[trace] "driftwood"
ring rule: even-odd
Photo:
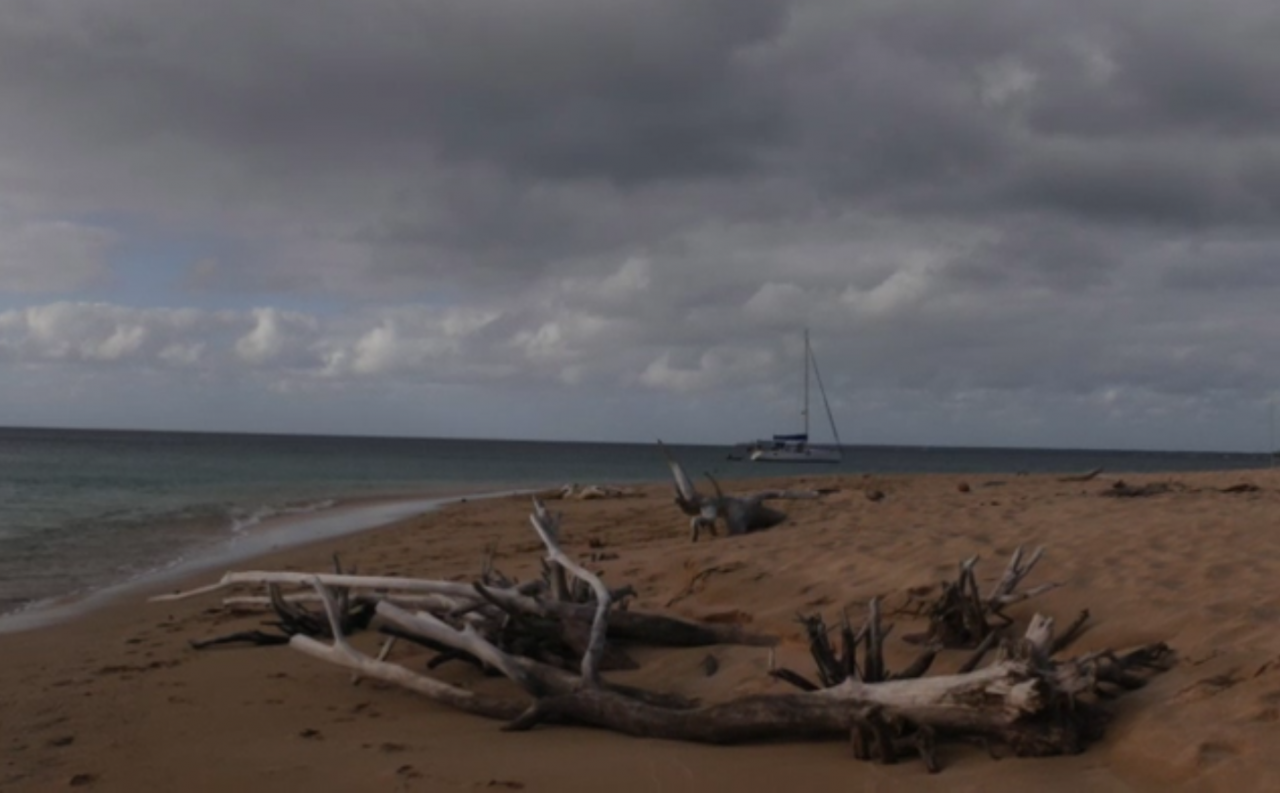
[[[644,498],[645,494],[637,490],[606,485],[581,485],[577,483],[568,483],[560,488],[539,493],[538,498],[543,501],[556,500],[593,500],[635,498]]]
[[[781,524],[787,517],[786,513],[763,503],[773,500],[816,499],[824,495],[823,491],[768,490],[745,496],[726,496],[719,484],[709,473],[705,474],[715,492],[714,496],[700,494],[683,468],[670,454],[664,445],[659,442],[672,473],[675,491],[675,503],[685,515],[690,516],[691,540],[697,542],[703,530],[709,531],[712,536],[717,536],[717,521],[724,521],[727,536],[736,536],[765,530]]]
[[[279,631],[247,630],[190,643],[197,649],[228,643],[248,643],[261,646],[285,645],[293,635],[333,638],[326,612],[313,612],[301,604],[325,601],[319,592],[282,594],[280,587],[290,585],[332,588],[342,634],[348,635],[367,628],[380,606],[422,609],[454,625],[468,625],[501,651],[561,670],[580,668],[584,653],[599,647],[593,666],[605,671],[637,668],[625,645],[631,644],[688,647],[722,644],[773,645],[777,637],[749,632],[738,625],[694,622],[665,615],[626,610],[628,599],[636,594],[630,586],[610,589],[566,554],[558,553],[544,560],[543,579],[519,583],[510,579],[494,566],[494,548],[487,548],[478,582],[473,583],[345,574],[335,558],[335,573],[305,573],[270,571],[229,572],[213,585],[151,598],[160,601],[178,600],[246,584],[264,585],[270,594],[265,597],[229,597],[222,602],[235,609],[270,607],[277,619],[265,624]],[[411,634],[382,618],[377,631],[429,647],[439,653],[430,666],[457,661],[483,667],[483,662],[461,650]],[[558,549],[558,520],[536,499],[537,509],[531,517],[532,526]],[[608,642],[595,639],[595,626],[605,626]],[[599,612],[613,611],[610,621],[597,620]]]
[[[203,640],[192,640],[188,642],[196,650],[224,644],[245,642],[260,646],[285,645],[294,634],[318,637],[331,637],[331,622],[325,612],[314,613],[302,606],[293,598],[284,598],[277,584],[270,584],[266,600],[278,619],[264,624],[277,628],[281,633],[270,633],[260,630],[241,631]],[[338,618],[337,628],[346,635],[367,629],[376,611],[376,602],[367,598],[352,598],[348,587],[336,588],[336,611]],[[342,575],[343,571],[339,557],[335,553],[333,561],[336,574]]]
[[[530,521],[545,550],[545,580],[520,584],[495,570],[490,552],[478,581],[471,584],[390,577],[274,572],[229,573],[217,585],[164,597],[172,600],[239,584],[268,585],[274,610],[290,615],[288,644],[302,654],[350,669],[353,683],[364,677],[391,683],[466,712],[507,722],[506,730],[527,730],[542,724],[577,724],[643,737],[721,744],[760,740],[847,736],[856,758],[887,763],[918,755],[931,772],[940,769],[939,746],[954,738],[1006,745],[1017,755],[1039,756],[1078,752],[1100,737],[1107,718],[1103,700],[1140,686],[1147,673],[1166,667],[1172,653],[1161,643],[1123,653],[1101,652],[1068,659],[1055,658],[1081,632],[1087,612],[1056,636],[1053,619],[1036,614],[1019,634],[1003,610],[1055,585],[1017,591],[1043,554],[1016,551],[1000,579],[982,597],[974,573],[976,558],[960,564],[961,575],[929,612],[930,625],[917,658],[904,669],[889,670],[883,652],[894,626],[883,624],[880,599],[870,601],[864,622],[856,631],[845,614],[836,641],[820,615],[802,616],[816,675],[772,667],[768,674],[799,691],[750,695],[705,705],[677,695],[619,685],[603,676],[612,669],[635,666],[624,650],[629,643],[702,647],[718,643],[774,645],[774,637],[750,634],[733,625],[699,623],[619,607],[620,594],[561,548],[560,519],[535,498]],[[355,603],[370,604],[378,631],[432,649],[427,672],[449,662],[468,663],[484,674],[509,680],[511,688],[483,694],[388,661],[390,639],[376,657],[354,648],[347,635],[368,625],[350,618]],[[954,674],[925,676],[948,646],[969,646],[968,658]],[[305,599],[279,591],[286,585],[303,585],[323,608],[323,621],[299,604]],[[714,674],[719,664],[708,655],[703,673]]]
[[[474,692],[363,654],[348,642],[341,627],[337,600],[317,575],[311,582],[331,621],[329,644],[299,633],[289,641],[296,650],[367,677],[399,685],[466,712],[506,721],[508,730],[526,730],[547,722],[593,726],[635,736],[720,744],[777,738],[851,736],[856,757],[889,763],[918,754],[930,770],[939,770],[938,743],[949,737],[1004,743],[1017,755],[1037,756],[1079,752],[1100,736],[1107,717],[1098,696],[1110,697],[1143,683],[1142,673],[1166,667],[1171,651],[1159,643],[1124,654],[1106,652],[1055,661],[1075,630],[1055,640],[1053,619],[1036,614],[1020,637],[1004,641],[992,665],[976,668],[990,646],[975,653],[959,674],[923,677],[941,647],[937,642],[926,646],[917,661],[896,674],[886,668],[883,649],[889,630],[882,626],[879,600],[871,601],[866,622],[856,633],[845,619],[838,651],[829,644],[827,628],[817,616],[804,620],[820,682],[788,670],[773,670],[770,674],[801,689],[798,693],[746,695],[723,703],[700,705],[658,693],[612,686],[600,676],[612,620],[628,613],[608,609],[607,591],[597,575],[569,561],[558,543],[558,521],[536,501],[533,520],[551,563],[562,564],[571,576],[584,578],[599,597],[591,613],[591,629],[577,674],[502,650],[471,623],[454,624],[426,612],[411,613],[385,600],[377,606],[378,616],[401,631],[473,659],[475,663],[510,680],[519,694],[496,696]],[[1018,553],[989,598],[1001,603],[1039,558],[1037,553],[1024,565]]]
[[[806,692],[834,691],[861,684],[883,684],[886,692],[897,682],[899,690],[914,690],[918,698],[911,706],[962,709],[967,700],[973,710],[968,716],[930,712],[918,720],[893,712],[891,704],[856,721],[850,732],[854,757],[890,763],[904,755],[918,754],[932,773],[939,770],[936,742],[940,730],[957,730],[973,737],[1000,740],[1020,755],[1075,753],[1100,736],[1107,713],[1080,698],[1086,692],[1109,698],[1115,696],[1112,686],[1125,690],[1141,687],[1143,680],[1136,672],[1167,669],[1171,654],[1164,644],[1153,644],[1122,656],[1110,652],[1064,662],[1054,662],[1051,656],[1065,649],[1079,634],[1080,619],[1055,640],[1052,619],[1036,614],[1021,639],[1004,643],[999,661],[983,670],[974,672],[993,644],[986,641],[975,650],[956,675],[922,680],[943,646],[929,644],[910,665],[898,673],[889,672],[883,657],[884,638],[889,631],[881,627],[878,600],[870,601],[867,623],[855,634],[845,616],[838,651],[830,645],[828,629],[819,615],[802,618],[810,639],[810,650],[817,667],[820,684],[788,669],[770,669],[770,675]],[[1035,680],[1043,686],[1036,695],[1047,698],[1030,709],[1010,696],[984,701],[996,691],[996,679],[1018,685]],[[985,719],[985,707],[998,705],[1023,712],[1003,726]],[[1072,679],[1077,672],[1092,678],[1088,683]],[[1056,705],[1072,712],[1054,712],[1053,698],[1060,698]],[[943,695],[931,688],[942,683]]]
[[[956,582],[943,582],[940,596],[923,610],[929,621],[929,627],[926,632],[903,637],[910,642],[952,648],[976,648],[988,641],[988,650],[1000,631],[1012,624],[1013,620],[1004,613],[1005,608],[1057,588],[1059,583],[1047,583],[1022,592],[1015,591],[1042,558],[1044,549],[1039,547],[1030,557],[1025,557],[1021,546],[1014,551],[1002,576],[985,596],[981,594],[974,571],[979,558],[975,556],[961,562]]]
[[[1115,498],[1136,498],[1147,497],[1171,493],[1208,491],[1229,494],[1242,494],[1259,492],[1261,488],[1255,484],[1244,482],[1220,488],[1190,488],[1178,482],[1155,482],[1137,486],[1130,485],[1121,480],[1116,480],[1110,488],[1099,495]]]
[[[399,591],[440,593],[429,610],[453,617],[473,616],[480,622],[488,620],[497,612],[515,616],[591,622],[595,611],[593,605],[533,597],[522,590],[531,588],[542,589],[539,582],[534,588],[526,584],[502,588],[448,581],[394,577],[369,577],[275,571],[228,572],[218,583],[195,589],[152,597],[153,602],[187,599],[235,585],[254,584],[284,584],[372,589],[373,593],[362,595],[380,604],[396,602]],[[776,637],[749,632],[738,625],[696,622],[666,615],[614,609],[608,625],[609,638],[621,641],[673,647],[695,647],[722,644],[768,646],[777,643]]]
[[[1251,483],[1239,483],[1239,484],[1228,486],[1220,489],[1219,492],[1230,494],[1252,493],[1261,491],[1260,487]]]
[[[1122,498],[1135,498],[1155,496],[1183,490],[1183,486],[1177,483],[1159,482],[1150,483],[1139,486],[1132,486],[1127,484],[1122,480],[1116,480],[1111,488],[1101,493],[1103,497]]]
[[[1101,474],[1104,469],[1099,467],[1085,473],[1081,474],[1063,476],[1058,478],[1059,482],[1067,483],[1074,482],[1087,482],[1092,480]]]
[[[1155,482],[1137,486],[1130,485],[1121,480],[1117,480],[1112,484],[1111,488],[1099,494],[1105,497],[1120,498],[1141,498],[1171,493],[1208,491],[1229,494],[1241,494],[1258,492],[1262,489],[1255,484],[1244,482],[1221,488],[1190,488],[1178,482]]]

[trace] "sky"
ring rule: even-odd
[[[1261,452],[1269,446],[1268,410],[1280,385],[1280,6],[1269,0],[1079,0],[1056,4],[1010,0],[321,0],[300,4],[238,0],[7,0],[0,5],[0,425],[727,443],[798,430],[805,326],[844,443],[1188,449]],[[831,438],[818,404],[814,440]]]

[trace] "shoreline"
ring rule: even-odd
[[[16,610],[0,614],[0,636],[55,626],[86,617],[96,611],[116,605],[123,599],[136,594],[152,593],[166,585],[194,578],[226,565],[249,561],[284,551],[391,527],[403,521],[435,512],[450,504],[536,491],[532,489],[466,489],[430,495],[372,496],[333,499],[333,506],[313,510],[280,513],[208,546],[196,549],[191,557],[179,557],[161,566],[86,592],[74,592],[33,601]]]
[[[33,601],[16,610],[0,613],[0,637],[64,624],[118,604],[120,600],[134,594],[155,593],[167,585],[189,581],[227,564],[246,562],[363,533],[393,528],[402,522],[436,512],[452,504],[558,489],[558,484],[517,487],[490,482],[474,488],[443,488],[439,492],[341,496],[330,497],[331,507],[277,513],[208,546],[197,549],[191,558],[181,557],[152,569],[86,592],[74,592]],[[950,472],[944,471],[854,474],[826,469],[822,466],[801,466],[785,474],[779,471],[780,466],[771,465],[756,475],[726,479],[741,488],[779,481],[791,485],[823,479],[968,479],[976,481],[984,477],[1006,477],[1013,480],[1035,477],[1057,479],[1065,472]],[[1270,475],[1280,469],[1263,467],[1235,469],[1209,468],[1197,471],[1101,472],[1099,479],[1127,477],[1160,480],[1186,475],[1236,476],[1245,475]],[[620,482],[621,486],[644,490],[668,487],[669,478]]]
[[[99,555],[85,557],[99,560],[97,569],[87,568],[87,574],[59,577],[61,561],[55,554],[40,558],[36,565],[11,570],[13,576],[0,604],[0,633],[22,630],[46,620],[57,620],[94,607],[119,591],[130,591],[147,583],[201,570],[222,560],[238,560],[286,545],[308,541],[311,537],[289,538],[281,531],[281,543],[264,542],[261,535],[274,533],[298,518],[323,527],[332,516],[371,505],[420,500],[426,510],[438,499],[509,490],[550,488],[570,479],[554,475],[533,484],[526,478],[488,481],[497,471],[478,471],[479,476],[464,482],[424,482],[426,494],[398,487],[344,496],[339,489],[297,501],[269,499],[256,507],[232,508],[225,533],[220,526],[210,526],[201,537],[177,534],[184,526],[170,526],[165,513],[149,523],[161,529],[144,538],[160,551],[139,553],[130,548],[127,536]],[[966,475],[973,476],[1020,476],[1030,472],[1049,474],[1053,469],[1027,469],[1017,460],[1006,460],[1009,468],[957,471],[944,468],[900,470],[894,466],[875,473],[817,466],[738,465],[715,473],[720,481],[741,486],[753,480],[785,478],[789,480],[827,476]],[[600,477],[595,483],[642,487],[669,481],[665,466],[655,461],[643,476]],[[364,520],[359,527],[342,529],[334,533],[363,530],[403,517],[399,512],[377,521]],[[1078,455],[1076,450],[1029,450],[1006,450],[1045,455]],[[691,473],[710,461],[682,460]],[[1252,470],[1208,465],[1204,471]],[[1158,472],[1173,477],[1183,470],[1171,467]],[[548,472],[530,469],[524,475],[546,476]],[[31,586],[23,582],[26,570],[32,572]],[[1107,476],[1127,473],[1119,466]],[[903,450],[928,453],[930,447]],[[9,559],[22,559],[21,549]],[[1202,465],[1211,461],[1198,453]],[[315,537],[333,536],[324,530]],[[1134,471],[1153,475],[1157,471]],[[167,539],[164,531],[175,530]],[[957,455],[967,450],[956,447]],[[1141,457],[1150,453],[1131,452]]]

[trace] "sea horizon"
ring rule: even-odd
[[[479,442],[486,443],[592,445],[603,446],[641,446],[662,443],[670,447],[731,449],[753,441],[768,439],[764,434],[754,438],[748,434],[732,441],[673,441],[665,437],[642,440],[540,438],[527,437],[521,438],[458,435],[427,435],[370,433],[145,428],[79,426],[20,425],[0,425],[0,432],[30,432],[176,435],[274,438],[305,438],[347,440]],[[811,441],[811,446],[847,450],[885,450],[1027,452],[1162,455],[1223,455],[1268,458],[1269,452],[1210,448],[1180,448],[1124,447],[1017,444],[928,443],[887,442],[869,443],[842,443]]]

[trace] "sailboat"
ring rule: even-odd
[[[839,463],[842,459],[840,440],[810,345],[808,329],[804,333],[804,380],[803,433],[775,435],[770,440],[759,440],[746,446],[749,461],[760,462],[815,463]],[[815,375],[835,442],[834,446],[813,446],[809,442],[810,410],[810,369]]]

